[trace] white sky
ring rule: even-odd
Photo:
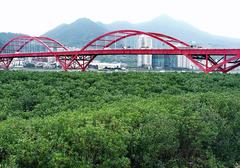
[[[94,21],[100,21],[104,23],[110,23],[114,21],[127,21],[135,23],[147,21],[164,14],[168,15],[176,19],[185,21],[204,31],[214,34],[231,37],[240,38],[240,0],[2,0],[0,4],[0,32],[14,32],[23,33],[31,35],[40,35],[62,23],[70,23],[76,20],[76,19],[85,17],[93,20]]]

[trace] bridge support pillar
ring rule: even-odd
[[[73,69],[83,71],[83,72],[86,71],[86,70],[89,65],[94,59],[97,56],[93,55],[75,55],[67,65],[67,69]]]
[[[0,65],[3,69],[8,70],[13,59],[14,58],[0,58]]]
[[[57,63],[58,61],[64,71],[67,71],[68,69],[68,63],[70,62],[71,58],[71,56],[55,56],[55,57],[57,61]]]

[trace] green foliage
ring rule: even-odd
[[[238,75],[179,73],[115,73],[109,74],[103,73],[27,72],[10,72],[0,72],[0,102],[1,106],[0,113],[0,167],[99,167],[131,167],[135,168],[144,167],[236,167],[240,162],[240,103],[239,94],[240,80]]]

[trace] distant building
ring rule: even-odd
[[[137,64],[138,68],[139,67],[150,69],[173,69],[177,67],[178,66],[177,62],[178,60],[176,56],[174,55],[138,55]],[[141,49],[153,49],[152,38],[145,35],[140,35],[138,41],[138,48]],[[163,45],[162,45],[163,47],[165,46]]]
[[[173,69],[177,67],[177,56],[175,55],[153,55],[152,58],[152,68],[155,69]]]
[[[138,68],[139,67],[151,69],[152,67],[152,55],[138,55],[137,64]],[[140,49],[151,49],[152,47],[152,39],[149,37],[145,35],[140,35],[138,39],[138,42],[137,47]]]
[[[163,69],[164,65],[164,59],[162,55],[153,55],[152,58],[152,68],[155,69]]]
[[[11,64],[11,67],[22,68],[24,65],[24,59],[22,58],[17,58],[13,59],[13,60]]]
[[[185,56],[183,55],[178,55],[176,56],[177,58],[177,67],[180,68],[185,69],[194,70],[198,69],[196,65],[190,60]]]
[[[110,63],[96,62],[92,62],[90,65],[90,67],[93,67],[100,70],[105,69],[119,69],[123,68],[123,67],[122,63]]]

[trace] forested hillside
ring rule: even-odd
[[[236,167],[240,162],[240,75],[232,74],[173,73],[97,73],[89,72],[85,73],[73,72],[28,72],[0,71],[0,167],[124,167],[141,168],[156,167]]]
[[[209,33],[202,31],[195,27],[187,23],[182,21],[176,20],[166,15],[162,15],[154,19],[141,23],[119,22],[114,22],[110,24],[106,24],[99,22],[95,22],[89,19],[85,18],[81,18],[70,24],[62,24],[51,30],[43,35],[47,36],[57,40],[64,44],[68,46],[81,47],[85,46],[88,42],[107,32],[112,31],[123,29],[127,29],[140,30],[148,32],[155,32],[165,34],[179,39],[185,42],[190,44],[192,43],[197,44],[204,47],[217,48],[234,48],[234,47],[238,48],[240,45],[240,39],[229,38],[220,36],[213,35]]]
[[[46,36],[57,40],[65,45],[69,47],[80,47],[80,48],[84,46],[89,42],[95,38],[107,32],[107,29],[86,18],[81,18],[83,19],[79,19],[74,22],[70,24],[63,24],[57,27],[56,28],[45,33],[44,36]]]
[[[6,33],[0,32],[0,48],[7,42],[11,39],[18,36],[22,36],[24,34],[12,33],[8,32],[10,33]]]

